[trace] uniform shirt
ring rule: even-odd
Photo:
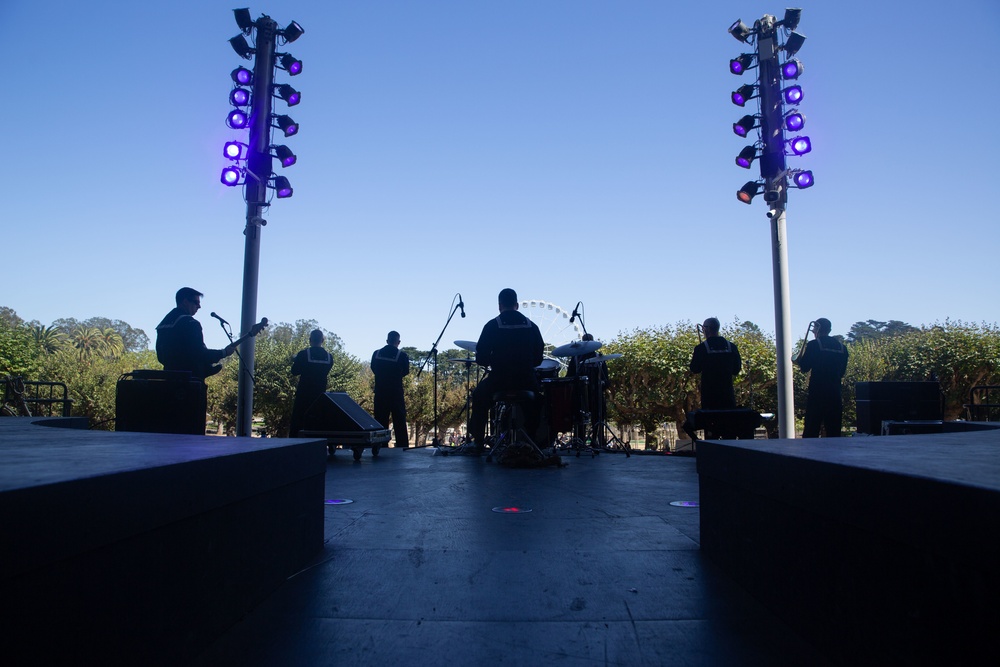
[[[328,375],[333,366],[333,357],[327,350],[319,346],[311,346],[297,353],[291,368],[291,374],[299,376],[297,392],[305,396],[318,396],[326,391]]]
[[[842,379],[846,371],[849,353],[844,345],[836,338],[829,336],[821,336],[807,343],[804,353],[797,362],[803,372],[811,372],[809,384],[810,391],[833,391],[839,393]]]
[[[492,377],[498,386],[530,388],[535,386],[535,367],[542,363],[544,351],[544,343],[538,326],[531,321],[517,310],[502,311],[496,318],[487,322],[484,326],[476,346],[476,361],[479,365],[490,367]]]
[[[403,391],[402,378],[410,372],[409,357],[395,346],[388,344],[373,353],[371,361],[371,367],[375,377],[375,392],[382,394],[395,394],[402,395]]]
[[[737,345],[720,336],[710,336],[694,348],[690,368],[692,372],[701,374],[701,406],[705,409],[731,409],[736,407],[733,379],[742,370],[742,362]]]
[[[157,326],[156,351],[158,359],[166,371],[190,371],[194,376],[203,378],[214,373],[211,366],[225,356],[224,350],[209,350],[204,343],[202,327],[198,321],[178,307],[170,311]]]

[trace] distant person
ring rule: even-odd
[[[398,349],[401,341],[400,334],[395,331],[390,331],[387,336],[386,345],[373,353],[371,360],[371,367],[375,378],[374,401],[374,418],[385,427],[389,429],[390,419],[393,426],[396,447],[405,448],[409,446],[406,419],[406,409],[403,384],[403,377],[410,372],[410,362],[406,353]]]
[[[700,384],[701,410],[724,410],[737,408],[733,380],[742,370],[742,361],[737,345],[720,335],[721,324],[717,318],[712,317],[705,320],[702,326],[706,338],[694,348],[690,364],[690,372],[701,375]],[[683,425],[685,432],[694,440],[694,426],[690,413]]]
[[[299,376],[292,412],[290,430],[290,437],[297,437],[306,413],[314,401],[326,391],[328,379],[333,363],[332,354],[323,347],[325,338],[322,330],[316,329],[310,332],[309,340],[310,346],[297,354],[291,366],[291,374]]]
[[[543,362],[544,342],[538,326],[519,312],[517,293],[513,289],[505,288],[498,295],[499,315],[484,325],[476,347],[476,363],[489,368],[488,372],[473,391],[473,401],[469,427],[476,451],[482,452],[485,444],[485,433],[489,410],[493,403],[493,396],[496,392],[518,390],[537,391],[536,367]],[[534,433],[538,420],[537,409],[533,406],[528,411],[527,429],[529,433]]]
[[[218,362],[232,354],[236,349],[233,343],[220,350],[207,348],[204,342],[202,326],[193,317],[200,308],[203,294],[189,287],[182,287],[175,295],[176,307],[167,314],[156,328],[156,356],[166,371],[189,371],[194,377],[203,379],[219,372],[222,367]]]
[[[808,342],[803,353],[796,361],[802,371],[810,373],[807,402],[804,421],[803,438],[813,438],[820,437],[821,427],[825,427],[825,437],[841,437],[843,407],[841,390],[843,378],[846,372],[849,354],[845,346],[837,339],[829,335],[832,330],[832,323],[826,317],[815,320],[814,340]]]

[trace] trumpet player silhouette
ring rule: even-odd
[[[811,327],[815,340],[808,341],[801,355],[794,359],[802,371],[810,373],[803,433],[803,438],[818,438],[824,428],[826,437],[841,437],[843,407],[841,390],[842,380],[846,372],[849,354],[842,342],[831,336],[832,326],[831,321],[823,317],[814,321],[815,328]]]

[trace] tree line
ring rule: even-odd
[[[19,375],[26,379],[66,383],[73,403],[73,414],[88,417],[96,428],[114,429],[116,381],[131,370],[160,368],[145,332],[119,320],[96,317],[81,321],[66,317],[47,325],[22,320],[13,310],[0,306],[0,377]],[[951,321],[916,327],[902,321],[857,321],[842,339],[851,353],[843,387],[845,425],[855,423],[855,382],[937,380],[941,386],[945,419],[961,418],[973,386],[1000,384],[1000,332],[996,324]],[[622,332],[603,346],[602,353],[620,353],[624,356],[609,362],[608,418],[618,429],[635,428],[652,435],[667,422],[682,423],[685,412],[699,407],[698,378],[687,371],[693,348],[699,343],[694,323],[685,322]],[[325,348],[335,357],[327,390],[345,392],[370,414],[373,408],[373,378],[369,363],[345,352],[340,338],[311,319],[269,326],[256,339],[254,394],[255,415],[259,430],[274,437],[287,435],[297,379],[289,372],[295,353],[308,346],[309,331],[321,328],[326,336]],[[466,422],[468,391],[475,387],[479,370],[464,361],[471,353],[455,349],[438,352],[436,366],[426,351],[406,347],[412,370],[403,382],[410,431],[415,443],[423,443],[435,430],[435,387],[438,434],[443,438],[448,429],[461,427]],[[736,379],[737,403],[764,412],[777,411],[776,347],[774,338],[754,323],[737,319],[723,326],[722,334],[740,347],[744,370]],[[235,432],[239,364],[235,355],[225,360],[223,371],[208,379],[208,416],[222,434]],[[795,368],[793,380],[797,418],[801,422],[809,379]]]

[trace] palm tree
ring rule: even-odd
[[[47,353],[53,353],[60,349],[67,343],[67,335],[57,327],[53,325],[47,326],[38,324],[31,327],[31,331],[34,339],[38,346]]]
[[[125,350],[125,345],[122,337],[113,327],[106,327],[100,331],[101,337],[101,351],[102,355],[114,359],[121,357]]]
[[[83,359],[93,354],[102,354],[105,342],[101,330],[95,327],[88,327],[80,326],[73,330],[71,337],[72,344],[78,351],[79,358]]]

